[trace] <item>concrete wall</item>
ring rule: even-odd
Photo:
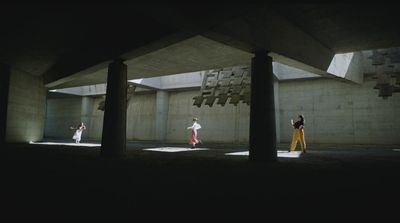
[[[77,97],[72,96],[68,98],[51,98],[47,99],[47,107],[45,129],[44,133],[46,137],[72,138],[74,131],[69,128],[72,126],[77,126],[81,120],[81,107],[82,97]],[[87,133],[85,130],[82,134],[83,139]]]
[[[156,95],[154,91],[153,93],[149,94],[134,94],[128,102],[127,115],[127,127],[126,131],[127,140],[155,140],[156,138],[155,126],[156,122]],[[105,100],[101,97],[97,97],[93,99],[92,115],[87,117],[90,121],[90,126],[88,126],[87,134],[86,139],[92,139],[101,140],[102,135],[104,112],[97,109],[100,101]],[[85,138],[81,139],[85,140]]]
[[[202,128],[199,132],[199,137],[205,142],[248,142],[249,126],[249,106],[245,104],[239,103],[238,106],[227,104],[224,107],[217,105],[210,107],[204,105],[199,108],[196,106],[192,106],[193,102],[193,97],[199,94],[199,91],[170,92],[169,99],[169,108],[167,136],[167,141],[174,141],[178,142],[187,141],[189,131],[185,128],[192,125],[192,117],[198,117]]]
[[[305,133],[307,143],[335,143],[340,144],[344,143],[359,144],[400,144],[400,120],[397,115],[400,114],[400,94],[395,94],[391,97],[385,100],[378,96],[378,92],[372,88],[376,81],[369,81],[361,85],[338,82],[334,80],[322,79],[309,80],[284,82],[280,84],[280,98],[281,142],[289,142],[291,138],[293,129],[290,124],[290,118],[295,119],[299,113],[304,114],[306,121],[306,125]]]
[[[154,92],[151,94],[133,95],[129,102],[127,114],[127,140],[155,140],[156,138],[155,126],[156,122],[156,93]]]
[[[293,130],[290,123],[290,119],[295,119],[300,112],[306,119],[306,142],[311,143],[332,143],[339,144],[343,143],[362,144],[400,144],[400,120],[398,116],[400,112],[400,94],[395,94],[385,100],[378,96],[378,92],[372,88],[376,81],[368,81],[361,85],[341,82],[329,79],[306,79],[280,82],[275,84],[276,99],[280,98],[277,104],[277,129],[280,142],[289,143]],[[240,103],[236,106],[227,104],[223,107],[216,105],[210,108],[204,105],[200,107],[192,106],[193,102],[192,98],[198,94],[199,90],[189,90],[185,91],[169,91],[168,96],[168,109],[166,135],[166,140],[170,142],[187,142],[189,131],[185,128],[192,124],[192,117],[198,117],[203,128],[199,132],[200,137],[205,142],[247,143],[249,131],[249,108],[246,104]],[[135,95],[130,100],[128,109],[127,140],[156,140],[156,91],[150,93]],[[46,127],[54,125],[52,129],[46,129],[46,136],[54,136],[53,131],[60,131],[61,126],[68,126],[70,121],[75,122],[81,110],[79,106],[65,105],[82,102],[75,99],[68,102],[63,99],[56,101],[48,100],[48,117],[46,121],[60,124],[47,124]],[[101,139],[103,115],[102,111],[97,110],[97,105],[102,99],[97,97],[93,101],[93,106],[90,125],[86,138]],[[58,103],[58,109],[71,109],[64,112],[54,110],[52,103]],[[65,129],[58,136],[71,137]],[[61,114],[67,114],[75,117],[68,117]],[[68,125],[61,122],[63,118]],[[58,117],[54,118],[54,112]]]
[[[197,87],[201,87],[201,86],[205,72],[201,71],[202,72],[195,72],[180,74],[164,76],[161,76],[160,79],[161,84],[161,89],[175,89],[182,88]]]
[[[96,139],[101,140],[103,125],[104,112],[100,110],[98,110],[98,104],[105,99],[102,97],[94,97],[93,101],[92,116],[90,117],[91,119],[90,126],[87,126],[89,129],[88,133],[87,138],[92,139]],[[85,140],[85,138],[82,138],[82,140]]]
[[[11,71],[9,92],[8,99],[7,121],[6,140],[8,142],[22,142],[37,141],[42,139],[44,130],[46,94],[43,81],[40,77],[33,76],[24,72],[12,69]]]
[[[169,92],[168,110],[166,134],[166,140],[172,142],[186,142],[188,137],[189,131],[185,128],[191,125],[193,117],[198,117],[203,128],[199,132],[200,136],[204,141],[211,142],[239,142],[244,143],[248,141],[249,123],[249,107],[245,104],[240,104],[236,106],[228,104],[223,107],[216,105],[212,107],[204,106],[200,107],[192,106],[193,102],[192,98],[200,92],[196,90],[189,91]],[[129,102],[127,117],[127,140],[156,140],[156,92],[147,94],[134,95]],[[76,98],[53,98],[48,100],[48,116],[46,120],[46,126],[45,137],[52,137],[71,138],[71,131],[67,129],[71,125],[80,120],[81,110],[81,100]],[[82,139],[101,139],[103,123],[103,112],[97,109],[98,103],[103,99],[99,97],[93,99],[93,105],[92,114],[90,118],[90,126],[88,125],[88,130],[83,132]]]

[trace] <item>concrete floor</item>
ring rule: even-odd
[[[298,158],[287,158],[281,157],[274,164],[252,163],[248,162],[247,156],[230,156],[225,153],[245,151],[247,145],[209,144],[200,145],[204,150],[176,152],[157,152],[142,149],[166,147],[187,148],[186,144],[165,144],[154,142],[128,142],[127,157],[120,159],[103,159],[99,157],[100,147],[57,145],[10,144],[1,150],[2,180],[2,212],[12,217],[16,222],[22,218],[48,220],[57,222],[81,220],[114,220],[121,218],[155,220],[161,218],[166,221],[173,220],[193,221],[234,220],[248,221],[261,218],[265,221],[273,219],[292,220],[344,221],[349,220],[381,220],[397,218],[400,205],[400,146],[373,146],[351,145],[345,146],[323,145],[309,145],[308,153]],[[286,150],[286,144],[278,145],[278,150]]]

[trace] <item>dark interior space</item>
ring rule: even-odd
[[[400,70],[398,53],[390,65],[393,72],[387,74],[387,82],[361,88],[361,83],[327,72],[335,55],[366,50],[374,51],[371,57],[387,54],[375,50],[400,47],[399,16],[397,5],[380,3],[372,4],[301,4],[249,3],[237,4],[143,3],[124,4],[57,4],[0,4],[0,166],[1,174],[0,217],[3,222],[71,222],[118,221],[122,219],[141,222],[227,222],[231,221],[250,222],[312,221],[323,222],[359,222],[368,220],[375,222],[399,222],[400,174],[399,119],[394,117],[399,108]],[[164,101],[166,114],[152,110],[141,112],[145,115],[154,112],[148,126],[140,123],[134,126],[165,135],[147,141],[127,142],[127,132],[135,137],[133,126],[127,131],[127,97],[125,93],[128,79],[148,78],[244,65],[250,70],[248,76],[257,81],[252,83],[252,101],[246,109],[250,109],[249,121],[243,121],[244,113],[237,113],[235,120],[237,131],[230,143],[204,143],[205,150],[170,153],[142,150],[151,147],[189,147],[183,140],[176,144],[168,143],[179,138],[173,131],[182,131],[181,137],[186,133],[186,126],[171,127],[171,116],[178,123],[188,117],[180,117],[180,110],[187,110],[189,115],[206,113],[185,108],[176,95],[185,91],[173,89],[164,97],[176,96],[175,107],[167,107],[173,102]],[[93,147],[57,145],[34,145],[27,142],[45,140],[46,106],[49,98],[78,100],[82,97],[48,92],[57,88],[86,86],[107,83],[107,77],[117,84],[108,88],[103,103],[117,105],[99,111],[88,105],[86,113],[82,111],[83,99],[77,103],[77,117],[96,115],[91,130],[97,141],[107,138],[107,147]],[[287,134],[278,143],[275,134],[290,129],[280,124],[276,113],[285,118],[298,111],[321,112],[315,117],[306,116],[316,129],[305,133],[313,132],[316,143],[307,143],[307,153],[297,158],[276,157],[276,151],[288,151]],[[298,97],[299,106],[276,108],[276,80],[273,68],[275,62],[314,74],[323,81],[315,82],[296,77],[280,87],[287,90],[286,102]],[[224,111],[219,110],[209,121],[222,136],[230,129],[217,121],[226,117]],[[370,93],[381,86],[385,87],[385,101]],[[367,85],[380,80],[378,71],[370,71]],[[230,156],[225,153],[249,151],[255,160],[249,160],[249,156]],[[306,87],[293,91],[299,86],[311,86],[325,94],[314,94]],[[60,126],[56,122],[48,132],[56,134]],[[253,126],[246,137],[241,136],[247,126]],[[100,154],[107,148],[115,157]],[[68,117],[55,106],[58,117]],[[108,130],[99,136],[94,133],[101,128]],[[242,140],[255,139],[242,145],[236,135]],[[98,98],[94,97],[87,100],[94,104]],[[306,99],[313,102],[312,106],[302,102]],[[365,75],[360,70],[359,75],[362,82]],[[118,69],[108,69],[113,62]],[[153,92],[166,89],[152,87]],[[157,128],[157,117],[163,127]],[[184,89],[200,89],[201,85]],[[131,114],[130,119],[142,120]],[[186,103],[193,103],[189,95]],[[117,141],[115,135],[124,138]],[[157,95],[152,94],[155,103]],[[143,104],[148,98],[142,97]]]
[[[269,164],[248,162],[247,157],[230,157],[223,154],[233,151],[243,151],[243,147],[232,145],[216,145],[213,150],[177,153],[165,153],[145,151],[140,149],[150,145],[135,145],[129,147],[127,155],[124,159],[103,159],[98,156],[100,149],[78,147],[73,149],[67,146],[14,145],[1,152],[3,204],[2,211],[16,220],[21,218],[54,220],[58,221],[76,219],[115,219],[124,218],[132,220],[141,219],[150,221],[159,219],[196,221],[201,220],[252,220],[256,219],[341,221],[346,220],[370,220],[385,221],[396,217],[399,197],[399,153],[390,148],[368,147],[342,147],[330,148],[314,146],[307,155],[298,159],[280,158],[278,162]]]

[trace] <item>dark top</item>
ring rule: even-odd
[[[300,121],[297,121],[293,124],[294,128],[299,129],[299,128],[303,128],[304,124],[303,120],[298,120]]]

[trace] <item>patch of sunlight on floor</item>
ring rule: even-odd
[[[279,150],[277,151],[277,155],[278,157],[291,158],[299,158],[301,156],[301,152],[299,151],[293,151],[291,152]],[[224,155],[230,155],[243,156],[247,156],[249,155],[249,151],[244,151],[240,152],[227,153]]]
[[[206,148],[193,148],[195,149],[190,148],[174,147],[160,147],[158,148],[154,148],[142,149],[145,150],[149,151],[164,152],[180,152],[193,151],[206,150],[210,150]]]
[[[69,143],[53,142],[29,142],[30,144],[45,145],[55,145],[72,146],[76,146],[93,147],[100,147],[101,145],[102,144],[88,143]]]

